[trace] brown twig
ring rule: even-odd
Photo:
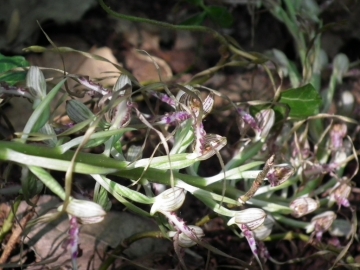
[[[15,224],[14,229],[11,236],[10,237],[0,258],[0,264],[2,264],[6,263],[6,262],[10,256],[20,238],[21,235],[26,225],[31,219],[34,215],[35,213],[33,207],[28,207],[27,209],[28,213],[24,216],[20,222]],[[40,196],[36,196],[32,201],[32,203],[36,205],[38,201],[39,197]],[[2,268],[0,268],[0,270],[2,270]]]

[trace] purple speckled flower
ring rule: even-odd
[[[350,207],[350,203],[348,199],[349,195],[350,197],[351,189],[352,189],[350,185],[348,183],[344,182],[340,183],[338,183],[331,191],[329,197],[329,201],[331,202],[336,201],[336,202],[340,208],[341,206],[345,207]]]
[[[248,113],[244,110],[240,108],[238,108],[237,111],[243,121],[253,129],[254,131],[261,132],[261,130],[258,125],[255,119]]]
[[[289,166],[279,166],[277,167],[272,167],[269,171],[267,175],[267,177],[271,187],[275,187],[283,183],[289,179],[294,173],[295,171],[293,167]]]
[[[173,99],[167,95],[162,93],[157,92],[153,92],[152,90],[151,95],[152,95],[160,100],[165,103],[169,105],[174,108],[176,107],[176,103],[174,99]]]
[[[188,112],[184,111],[179,111],[181,112],[176,112],[164,115],[159,122],[156,123],[161,124],[170,124],[174,125],[178,123],[180,123],[190,118],[191,118],[191,116]]]
[[[258,252],[255,238],[254,234],[249,228],[246,224],[240,224],[239,227],[242,230],[243,234],[247,240],[250,247],[254,255],[257,256],[258,254]]]

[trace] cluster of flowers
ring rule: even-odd
[[[130,122],[134,110],[139,120],[149,127],[157,125],[182,125],[189,120],[191,120],[194,135],[193,152],[190,157],[197,160],[206,160],[222,149],[226,144],[226,138],[216,134],[207,134],[202,123],[203,118],[212,110],[214,103],[214,93],[210,91],[206,98],[202,99],[199,91],[188,85],[184,86],[179,86],[180,90],[176,97],[156,92],[150,92],[151,95],[171,106],[175,111],[150,120],[141,113],[132,102],[132,81],[122,73],[111,91],[85,77],[77,76],[71,77],[89,89],[91,95],[100,97],[98,104],[101,110],[103,109],[108,129],[125,128]],[[151,216],[158,212],[166,216],[175,230],[168,233],[169,237],[173,238],[175,250],[181,261],[182,249],[190,247],[196,244],[202,244],[203,231],[199,226],[188,225],[176,216],[175,212],[179,209],[185,200],[186,190],[176,186],[166,190],[157,196],[150,212]],[[275,223],[274,217],[259,208],[248,208],[241,211],[232,211],[233,215],[228,222],[228,225],[237,225],[246,239],[256,259],[260,256],[266,259],[269,255],[261,241],[269,236]],[[70,244],[73,258],[77,256],[78,232],[77,218],[83,223],[93,223],[100,222],[107,213],[96,203],[71,199],[65,210],[60,207],[58,211],[66,211],[69,215],[71,221],[70,236]],[[237,199],[240,204],[245,204],[254,196],[265,180],[269,181],[271,187],[276,187],[290,178],[294,173],[293,167],[289,165],[275,167],[273,154],[266,162],[263,170],[259,172],[250,189]],[[0,83],[0,98],[18,96],[27,98],[35,103],[39,103],[46,95],[46,85],[44,77],[38,68],[32,66],[28,73],[28,81],[34,82],[33,77],[37,77],[36,84],[29,82],[25,88],[10,86],[4,83]],[[255,134],[253,141],[264,140],[267,136],[275,120],[275,112],[271,109],[264,109],[253,117],[246,110],[235,106],[240,122],[241,129],[252,129]],[[342,142],[347,133],[343,126],[335,126],[331,132],[331,146],[333,158],[331,164],[313,164],[304,170],[304,174],[309,177],[320,173],[329,173],[333,176],[344,158],[341,151]],[[328,230],[336,218],[336,214],[331,210],[313,217],[306,232],[314,232],[316,239],[320,241],[323,233]],[[319,208],[319,202],[308,196],[295,199],[291,202],[290,207],[293,216],[298,218],[310,213]],[[329,202],[336,202],[339,206],[350,207],[348,197],[351,191],[351,185],[346,181],[339,181],[329,193]],[[291,163],[297,167],[299,161],[294,158]],[[293,157],[298,156],[295,152],[300,150],[295,147]]]

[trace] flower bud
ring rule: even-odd
[[[157,212],[165,213],[173,212],[180,208],[182,205],[185,199],[186,191],[183,189],[179,187],[174,187],[169,189],[168,189],[163,192],[157,196],[155,197],[155,201],[151,208],[150,213],[152,215],[153,215]]]
[[[46,97],[46,83],[45,78],[42,72],[39,68],[35,66],[31,66],[27,74],[26,80],[26,84],[29,89],[31,95],[35,97],[35,99],[42,100]]]
[[[77,100],[73,99],[66,102],[66,110],[67,114],[71,120],[75,122],[75,123],[79,123],[88,120],[86,119],[94,118],[94,115],[88,107],[81,102]]]
[[[337,113],[337,115],[341,115],[344,116],[351,117],[355,107],[357,104],[354,94],[350,91],[346,90],[345,91],[341,91],[340,97],[337,103],[338,108]]]
[[[82,224],[91,224],[101,222],[106,214],[106,213],[100,205],[94,202],[90,201],[80,200],[71,198],[68,205],[66,209],[66,212],[70,215],[79,218]],[[62,205],[58,207],[58,211],[62,211],[63,207],[63,205]]]
[[[179,245],[184,248],[187,248],[196,245],[196,242],[191,239],[185,234],[182,231],[179,235]],[[196,237],[196,238],[200,239],[201,238],[205,235],[203,231],[200,227],[192,225],[188,225],[189,228]]]
[[[123,88],[127,88],[130,87],[130,89],[132,85],[131,81],[127,75],[123,74],[122,73],[119,77],[112,90],[113,92],[120,91],[119,96],[123,96],[126,92],[127,91]]]
[[[254,130],[257,134],[261,133],[261,129],[258,124],[257,120],[249,113],[244,110],[245,109],[239,108],[238,107],[237,112],[240,117],[239,119],[238,117],[238,125],[241,129],[240,133],[243,135],[243,130],[247,130],[248,126],[249,127]]]
[[[313,199],[309,197],[300,197],[302,198],[298,198],[291,202],[290,207],[292,210],[292,215],[297,218],[301,217],[316,210],[319,206],[318,202]]]
[[[334,187],[330,193],[329,198],[329,202],[333,202],[336,201],[339,207],[341,206],[348,207],[350,206],[350,202],[349,202],[348,198],[351,192],[351,187],[348,183],[344,182],[340,183],[339,183]]]
[[[255,118],[257,121],[258,126],[260,129],[260,131],[255,130],[257,139],[258,138],[265,138],[269,134],[270,130],[274,124],[275,120],[275,112],[271,109],[265,109],[256,114]]]
[[[228,225],[237,224],[241,229],[241,225],[245,225],[247,226],[249,230],[253,230],[260,226],[260,225],[264,223],[266,216],[266,215],[265,211],[259,208],[249,208],[241,211],[237,211],[234,217],[229,220],[227,224]]]
[[[348,71],[349,67],[349,61],[348,57],[344,54],[342,53],[335,55],[333,62],[333,73],[336,77],[339,83],[342,83],[342,79],[346,72]]]
[[[321,238],[322,233],[329,229],[332,224],[336,218],[336,214],[332,211],[327,211],[323,213],[315,216],[312,218],[310,226],[308,226],[307,231],[307,233],[313,231],[313,230],[316,232],[318,240],[320,238]]]
[[[331,149],[334,151],[339,150],[343,145],[343,139],[346,137],[347,133],[347,125],[343,124],[334,124],[330,132],[330,141]]]

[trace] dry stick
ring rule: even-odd
[[[22,218],[20,222],[16,224],[11,236],[10,237],[0,258],[0,264],[5,264],[9,257],[10,257],[11,253],[15,247],[20,238],[21,234],[22,234],[23,230],[29,221],[31,220],[35,213],[33,210],[33,207],[28,207],[26,211],[30,211],[26,216]],[[37,204],[39,197],[40,196],[36,196],[32,201],[35,205]],[[0,270],[4,269],[0,268]]]
[[[251,188],[242,196],[239,197],[238,200],[241,204],[244,204],[252,198],[255,194],[258,189],[259,189],[267,175],[271,168],[273,167],[275,155],[272,155],[266,162],[264,167],[263,169],[258,175],[254,181]]]

